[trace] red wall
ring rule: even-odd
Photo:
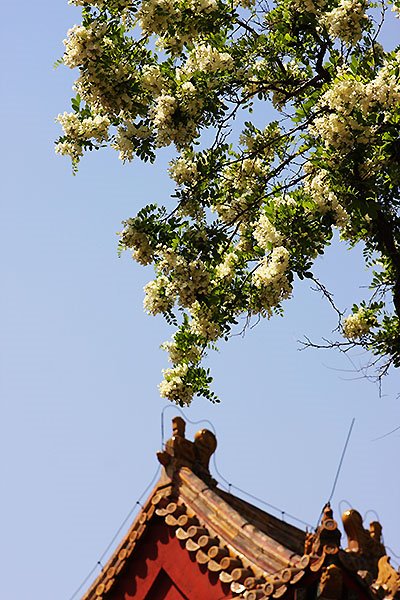
[[[221,583],[216,573],[209,572],[205,565],[198,565],[193,555],[187,551],[180,541],[175,537],[173,531],[160,519],[155,519],[148,528],[134,550],[132,556],[127,562],[123,570],[119,573],[117,582],[106,596],[107,600],[220,600],[233,597],[228,586]]]

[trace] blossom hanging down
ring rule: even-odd
[[[386,51],[381,44],[384,21],[400,11],[400,0],[382,0],[379,10],[368,0],[278,0],[270,5],[260,0],[69,0],[82,8],[82,22],[68,30],[62,62],[77,73],[72,110],[56,117],[63,130],[55,151],[72,159],[74,171],[85,153],[109,146],[125,164],[138,159],[153,162],[166,147],[171,154],[167,170],[176,187],[171,199],[146,205],[122,225],[119,250],[129,250],[134,260],[155,270],[144,290],[144,310],[151,315],[162,315],[172,328],[172,338],[162,345],[172,365],[163,372],[160,394],[184,407],[196,396],[218,400],[210,387],[212,378],[204,361],[209,350],[261,318],[281,314],[300,281],[312,280],[334,307],[333,293],[317,281],[312,267],[331,242],[334,231],[351,248],[361,243],[370,280],[370,291],[363,288],[350,316],[336,308],[339,319],[331,347],[361,347],[372,355],[378,378],[400,363],[400,50]]]

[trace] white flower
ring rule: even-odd
[[[216,267],[216,271],[215,276],[217,280],[220,279],[228,280],[228,281],[232,280],[235,274],[235,270],[238,259],[238,257],[235,251],[233,251],[225,254],[222,262]]]
[[[176,183],[180,185],[193,182],[196,178],[197,172],[197,168],[196,163],[191,157],[187,156],[182,156],[169,164],[170,165],[169,172],[172,178]]]
[[[215,341],[221,335],[221,329],[219,324],[214,321],[211,310],[205,306],[196,301],[190,308],[190,312],[192,313],[192,321],[190,325],[191,331],[208,341]]]
[[[292,0],[293,9],[299,12],[307,12],[315,14],[321,8],[325,5],[325,0],[316,0],[315,2],[312,0]]]
[[[130,122],[125,122],[122,126],[118,127],[117,134],[115,141],[111,146],[119,152],[119,158],[124,162],[133,160],[135,148],[133,141],[136,138],[145,139],[151,136],[151,132],[150,128],[144,125],[140,125],[138,126]]]
[[[179,347],[175,341],[169,341],[162,344],[161,348],[165,350],[169,353],[169,357],[170,361],[174,364],[185,363],[198,363],[201,358],[201,350],[197,346],[193,345],[183,350]]]
[[[305,191],[309,194],[315,203],[318,211],[323,214],[331,210],[336,215],[336,226],[345,227],[349,221],[349,215],[340,203],[335,193],[330,188],[329,174],[326,170],[320,169],[316,174],[310,173],[309,177],[306,180],[304,186]],[[307,168],[305,164],[305,169],[307,172]]]
[[[65,141],[57,143],[55,147],[55,151],[57,154],[69,156],[75,163],[79,161],[83,154],[83,150],[81,145],[76,142]]]
[[[254,232],[254,238],[256,239],[259,246],[264,249],[270,249],[270,246],[278,245],[282,243],[282,237],[274,227],[271,222],[265,214],[261,214],[260,218],[256,224]]]
[[[141,82],[144,88],[154,93],[155,94],[159,94],[163,88],[165,84],[165,82],[160,69],[158,65],[144,65],[142,73]]]
[[[196,87],[189,81],[187,81],[182,84],[181,89],[183,95],[194,95],[196,92]]]
[[[364,114],[367,115],[371,109],[378,105],[385,110],[389,110],[394,108],[400,104],[400,83],[399,79],[393,72],[395,67],[399,68],[400,64],[400,52],[397,51],[394,64],[387,64],[383,66],[376,77],[365,86],[365,90],[364,97],[361,101],[361,107]]]
[[[355,313],[350,315],[344,320],[343,327],[343,333],[349,340],[353,340],[361,337],[369,333],[371,328],[376,325],[376,318],[373,316],[367,314],[363,308],[361,308]]]
[[[100,142],[104,141],[108,139],[108,131],[110,124],[109,118],[98,114],[93,117],[88,117],[80,120],[77,114],[64,112],[63,114],[59,114],[56,119],[60,123],[64,130],[66,136],[77,139],[86,140],[93,138]]]
[[[144,0],[141,5],[137,14],[140,21],[140,25],[144,33],[152,33],[161,34],[168,29],[168,25],[179,16],[179,12],[178,3],[173,0]]]
[[[188,372],[189,368],[187,364],[180,364],[172,368],[163,370],[164,379],[159,385],[160,395],[176,403],[183,403],[189,405],[193,397],[193,389],[191,385],[184,381],[184,379]]]
[[[158,276],[155,280],[151,281],[145,285],[144,289],[145,293],[143,304],[145,310],[148,314],[155,315],[166,311],[172,308],[175,300],[175,296],[169,284],[168,278],[164,276]]]
[[[338,38],[348,44],[353,44],[357,42],[361,39],[363,29],[368,21],[368,17],[364,14],[367,4],[366,0],[341,0],[338,6],[331,11],[325,14],[321,22],[326,26],[330,35]]]
[[[64,64],[72,69],[79,66],[88,61],[95,61],[102,53],[102,39],[106,29],[106,25],[100,25],[97,23],[93,23],[87,27],[75,25],[67,32],[68,38],[64,39],[65,51],[63,59]]]
[[[215,48],[208,44],[200,43],[202,44],[195,45],[189,56],[188,60],[182,68],[182,71],[187,74],[190,74],[197,71],[202,71],[212,73],[221,70],[230,70],[233,68],[234,64],[232,57],[229,53],[225,52],[221,53]]]
[[[258,299],[261,304],[262,312],[265,312],[269,317],[272,313],[272,308],[276,307],[281,301],[290,297],[292,291],[292,287],[287,278],[286,274],[289,264],[289,251],[285,248],[281,246],[274,248],[270,255],[263,258],[260,263],[257,269],[252,276],[252,280],[255,286],[259,290]]]
[[[174,270],[175,285],[182,306],[189,308],[195,301],[199,295],[206,295],[208,291],[210,282],[210,276],[205,265],[201,260],[191,261],[190,262],[186,261],[180,257],[178,257],[176,266]]]

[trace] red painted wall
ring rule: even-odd
[[[133,554],[117,577],[119,579],[106,596],[107,600],[220,600],[233,597],[228,586],[220,582],[218,574],[209,572],[205,565],[198,565],[194,557],[174,535],[173,531],[160,519],[154,519],[135,548]]]

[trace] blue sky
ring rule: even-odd
[[[149,318],[142,311],[143,285],[152,277],[151,271],[136,266],[127,255],[117,258],[117,233],[122,219],[133,215],[144,202],[165,200],[172,186],[164,173],[168,154],[164,152],[154,167],[137,163],[123,167],[114,152],[94,153],[83,160],[78,175],[73,178],[68,161],[54,155],[53,142],[60,132],[53,118],[68,108],[73,74],[63,67],[53,71],[53,62],[62,55],[65,32],[79,19],[78,12],[63,0],[24,1],[3,6],[3,44],[2,97],[3,110],[1,264],[4,289],[0,299],[3,334],[1,344],[1,383],[2,521],[1,562],[3,569],[2,595],[9,600],[68,600],[100,556],[120,524],[153,476],[157,465],[155,453],[160,447],[160,412],[167,403],[159,398],[157,387],[166,359],[159,346],[171,333],[161,318]],[[399,374],[395,372],[384,382],[382,398],[375,385],[360,377],[344,356],[308,350],[299,353],[297,341],[306,333],[315,339],[335,327],[335,317],[319,296],[300,285],[288,305],[286,317],[263,322],[244,338],[236,337],[209,358],[222,404],[215,406],[199,399],[185,413],[190,420],[211,419],[218,436],[217,462],[220,472],[228,481],[308,522],[315,523],[330,491],[351,418],[357,418],[333,501],[336,518],[348,502],[363,514],[372,509],[378,512],[387,545],[400,556],[398,460],[400,431],[378,441],[373,440],[400,425]],[[337,293],[337,303],[344,308],[363,296],[359,286],[368,283],[359,252],[333,245],[318,265],[319,274]],[[166,431],[176,411],[171,406],[165,413]],[[189,425],[188,432],[192,436],[198,427]],[[393,27],[386,33],[393,41]]]

